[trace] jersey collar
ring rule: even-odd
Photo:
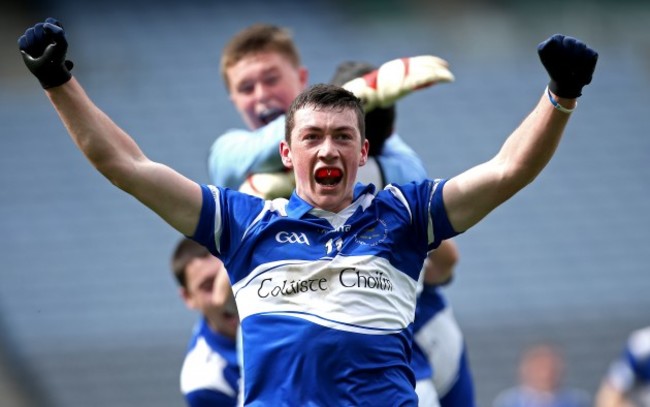
[[[298,196],[294,189],[287,206],[287,215],[290,217],[299,219],[312,210],[314,207]],[[357,183],[354,188],[353,203],[360,197],[368,193],[373,194],[375,193],[375,186],[372,184],[364,185],[360,183]]]

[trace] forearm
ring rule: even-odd
[[[493,160],[494,165],[501,169],[505,190],[511,190],[513,194],[535,179],[551,159],[556,150],[569,119],[571,115],[555,109],[549,100],[548,95],[544,93],[535,108],[524,120],[506,141],[497,155]],[[554,94],[553,96],[563,107],[572,108],[576,105],[576,99],[559,99]]]
[[[423,283],[429,285],[442,285],[447,283],[453,278],[454,270],[459,258],[457,246],[453,240],[444,240],[437,249],[431,251],[425,261],[423,270],[424,274]]]
[[[211,149],[208,164],[211,182],[216,185],[236,189],[240,187],[248,175],[255,173],[268,172],[278,172],[284,169],[279,152],[280,141],[284,139],[284,120],[279,119],[253,132],[240,130],[228,132],[216,140]]]
[[[57,87],[48,89],[46,93],[74,142],[90,162],[105,176],[113,183],[123,188],[128,179],[129,167],[133,168],[134,162],[145,159],[144,155],[134,141],[91,101],[81,86],[74,77],[69,82]]]
[[[577,39],[560,34],[556,34],[539,44],[537,48],[540,60],[548,72],[550,80],[548,87],[535,108],[508,138],[496,156],[488,162],[477,166],[450,180],[445,184],[443,197],[449,220],[457,232],[465,231],[536,178],[552,157],[559,143],[577,98],[581,96],[583,87],[591,82],[598,57],[598,53]]]
[[[498,206],[506,201],[536,178],[536,177],[548,163],[555,152],[560,141],[570,115],[556,110],[544,94],[535,108],[509,137],[495,157],[489,161],[473,168],[451,179],[445,186],[444,197],[449,219],[456,231],[463,232],[475,224]],[[560,100],[568,106],[576,101]]]
[[[19,48],[26,66],[38,79],[69,133],[74,142],[91,163],[114,184],[142,202],[180,232],[188,236],[194,233],[199,218],[203,198],[200,186],[166,166],[147,159],[131,137],[122,130],[90,100],[83,89],[70,72],[74,64],[66,58],[68,44],[62,24],[54,18],[48,18],[42,23],[38,23],[26,31],[19,39]]]
[[[132,138],[119,127],[91,101],[77,81],[73,77],[68,83],[46,90],[47,94],[74,142],[90,162],[108,179],[119,188],[133,196],[155,212],[169,224],[183,234],[189,236],[194,233],[202,203],[201,191],[199,186],[165,165],[151,161],[145,156]]]

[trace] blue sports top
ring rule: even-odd
[[[235,341],[211,330],[205,318],[201,318],[194,327],[180,376],[181,390],[189,407],[207,407],[211,406],[236,407],[238,398],[238,383],[240,376]]]
[[[642,406],[650,405],[650,326],[631,332],[621,356],[611,365],[607,374],[607,379],[610,384],[630,398]]]
[[[438,246],[442,240],[456,235],[448,220],[442,198],[444,180],[426,181],[395,186],[391,184],[376,194],[374,186],[357,184],[352,205],[336,214],[314,208],[294,193],[290,199],[267,201],[228,189],[202,185],[203,205],[194,238],[222,260],[229,274],[242,323],[245,388],[245,404],[250,405],[338,405],[383,405],[416,406],[418,401],[414,391],[415,378],[410,367],[412,335],[418,277],[427,253]]]

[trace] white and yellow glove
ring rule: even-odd
[[[366,114],[377,107],[387,107],[392,105],[399,99],[416,90],[428,87],[438,83],[454,82],[454,76],[448,68],[448,61],[432,55],[424,55],[407,58],[394,59],[383,64],[377,69],[361,77],[356,78],[344,84],[343,87],[362,100]]]
[[[295,181],[293,171],[282,171],[273,173],[259,173],[249,175],[242,185],[240,186],[239,191],[268,200],[279,198],[289,198],[295,187]]]

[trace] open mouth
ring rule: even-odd
[[[341,170],[336,168],[321,168],[316,171],[315,178],[316,182],[321,185],[326,186],[333,186],[339,184],[343,178],[343,174]]]
[[[271,108],[264,111],[259,114],[259,119],[262,123],[266,125],[285,113],[283,110],[276,108]]]

